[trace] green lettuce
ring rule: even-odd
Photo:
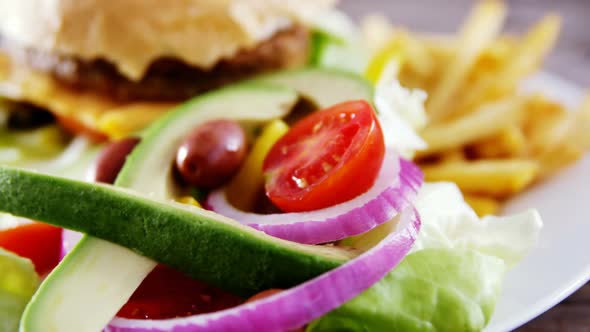
[[[422,227],[412,251],[400,264],[378,283],[346,304],[311,323],[307,328],[307,332],[352,331],[422,332],[437,331],[482,331],[489,321],[500,293],[504,275],[509,268],[520,261],[537,241],[542,225],[538,212],[532,210],[506,217],[486,217],[480,220],[475,213],[464,201],[459,189],[452,183],[425,184],[414,204],[421,215]],[[386,224],[367,233],[344,242],[361,248],[373,245],[391,231],[391,225]]]
[[[378,283],[348,303],[313,322],[308,328],[307,332],[349,331],[481,331],[490,319],[497,298],[501,289],[502,280],[506,267],[501,259],[483,254],[467,249],[454,250],[450,249],[425,249],[407,256],[401,264]]]
[[[0,331],[7,332],[17,331],[20,318],[25,307],[34,293],[40,282],[39,278],[34,269],[32,262],[28,259],[22,258],[0,248]]]

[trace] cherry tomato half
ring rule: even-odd
[[[61,246],[61,236],[62,232],[61,228],[41,223],[31,223],[0,231],[0,247],[12,252],[22,257],[29,258],[34,264],[38,274],[43,275],[51,271],[59,262]]]
[[[373,185],[382,163],[385,150],[383,135],[373,108],[365,101],[349,101],[331,107],[322,111],[316,112],[299,121],[272,147],[264,161],[263,168],[266,178],[265,188],[267,195],[274,204],[285,212],[309,211],[326,207],[347,201],[366,191]]]
[[[236,306],[243,303],[243,299],[217,288],[195,280],[171,268],[159,264],[145,279],[126,304],[122,307],[116,316],[133,319],[164,319],[180,317],[212,312]]]

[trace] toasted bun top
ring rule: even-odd
[[[106,59],[115,64],[121,73],[134,80],[139,79],[152,61],[163,56],[174,57],[192,65],[206,69],[211,67],[222,58],[230,57],[241,49],[255,46],[258,42],[270,37],[277,31],[294,24],[309,22],[315,15],[332,6],[335,0],[43,0],[0,0],[0,34],[5,38],[22,46],[65,55],[71,55],[87,60],[98,58]]]

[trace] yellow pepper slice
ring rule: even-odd
[[[190,196],[184,196],[180,198],[177,201],[180,203],[191,205],[201,208],[202,207],[198,201],[192,197]]]
[[[396,40],[393,40],[385,46],[374,55],[369,63],[365,72],[365,76],[368,80],[374,84],[378,83],[382,75],[386,70],[392,63],[398,66],[400,66],[403,60],[402,47],[401,49],[400,41]]]
[[[239,171],[229,184],[226,192],[228,200],[236,207],[243,210],[248,210],[253,208],[259,193],[264,183],[264,179],[262,171],[263,162],[271,147],[289,130],[289,126],[282,120],[274,120],[265,126],[261,134],[255,142],[250,153]]]

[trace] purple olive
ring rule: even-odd
[[[139,138],[132,137],[121,140],[112,143],[103,149],[99,155],[95,163],[93,173],[93,181],[100,182],[111,184],[113,184],[118,174],[125,162],[127,157],[140,141]]]
[[[214,120],[201,125],[186,137],[177,152],[176,167],[180,176],[185,183],[201,188],[212,189],[220,186],[227,182],[239,169],[246,155],[247,149],[246,136],[241,126],[234,121],[226,120]]]

